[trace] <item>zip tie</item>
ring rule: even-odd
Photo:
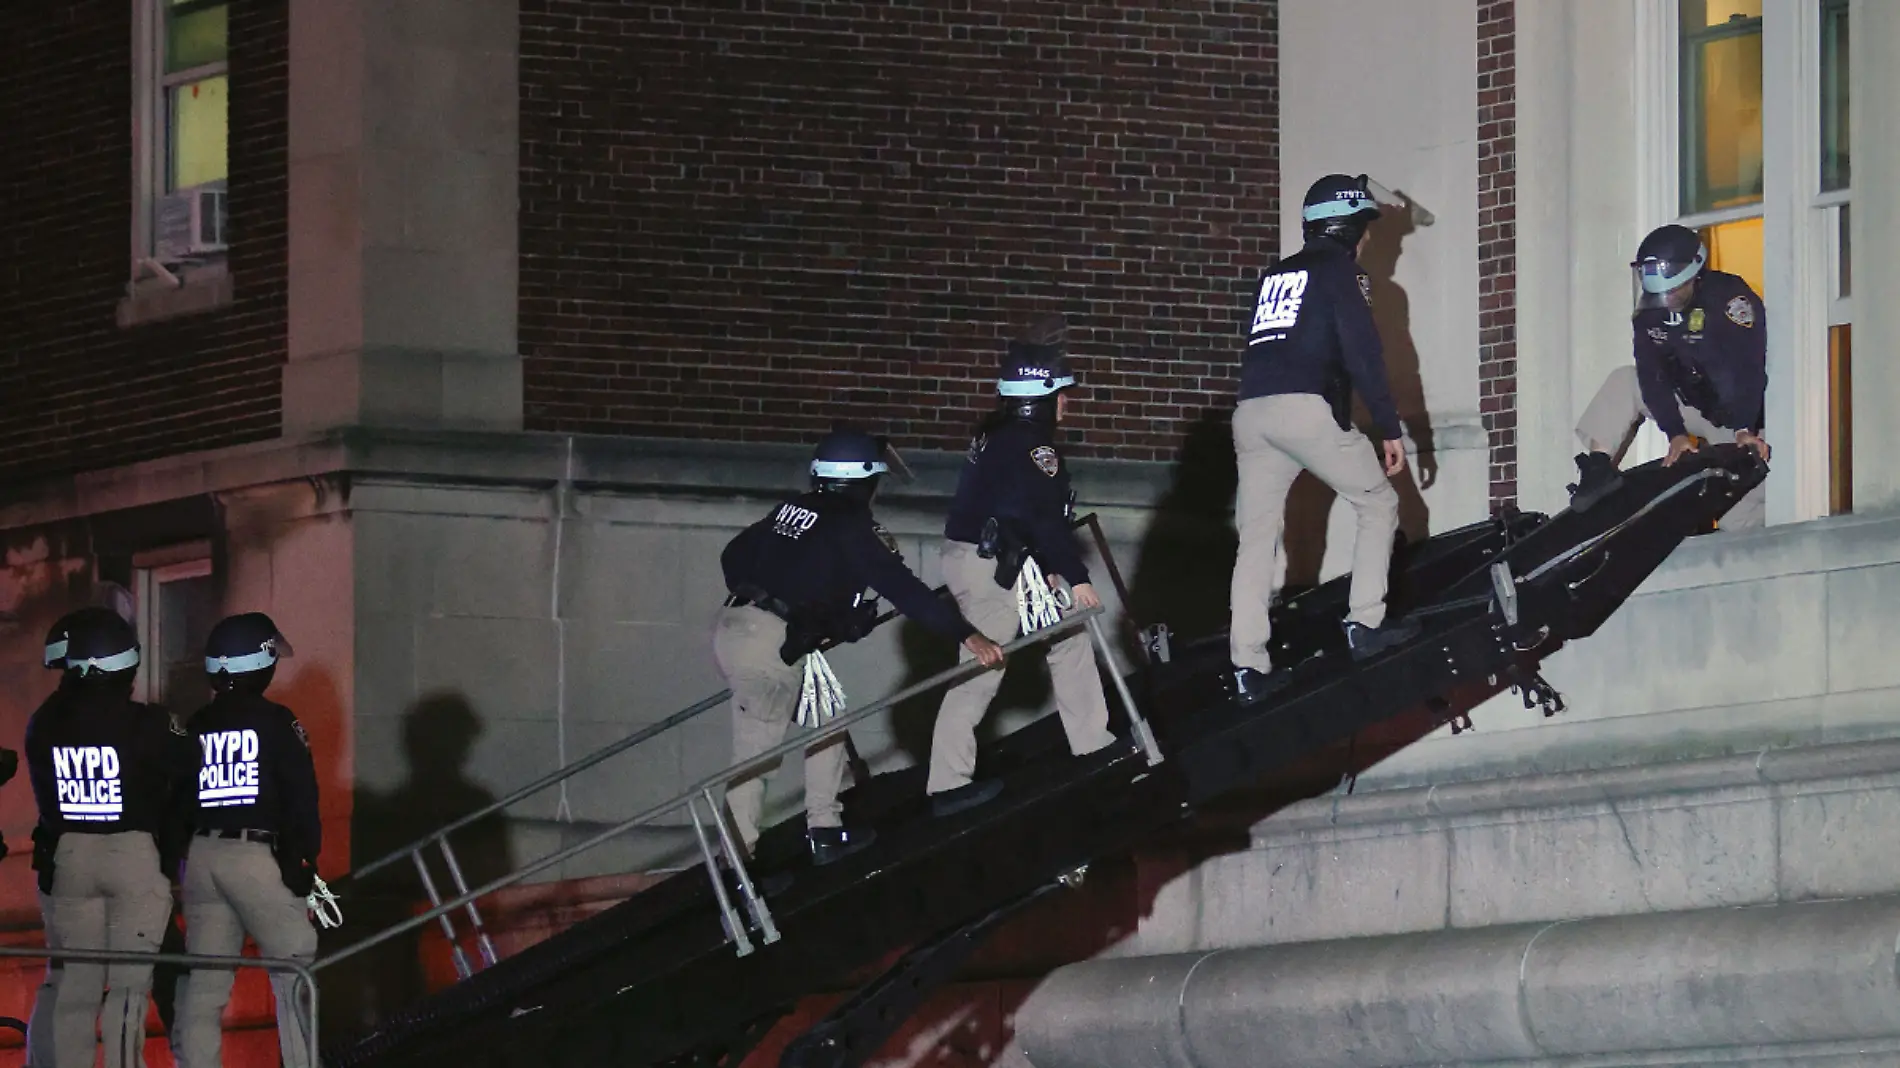
[[[342,926],[343,918],[337,898],[320,877],[314,877],[313,889],[306,899],[307,906],[315,915],[320,925],[327,929],[334,929]]]
[[[1034,558],[1025,559],[1015,587],[1021,632],[1027,634],[1061,622],[1063,613],[1072,606],[1072,599],[1066,590],[1058,591],[1051,589],[1044,574]]]
[[[798,725],[809,729],[818,727],[844,712],[846,708],[846,693],[822,653],[815,651],[807,654],[804,663],[799,705],[795,720]]]

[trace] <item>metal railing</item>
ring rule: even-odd
[[[743,958],[756,948],[719,872],[722,859],[736,878],[744,906],[765,944],[776,942],[780,936],[767,903],[752,879],[744,852],[736,844],[724,812],[723,795],[729,783],[765,772],[794,750],[808,749],[844,733],[853,725],[919,695],[967,680],[989,669],[969,659],[783,743],[763,753],[704,778],[685,791],[566,848],[540,858],[511,873],[472,889],[465,888],[458,869],[452,869],[459,895],[448,901],[440,901],[425,873],[425,887],[431,897],[433,908],[319,959],[312,970],[322,970],[438,920],[456,943],[450,913],[466,909],[478,932],[482,929],[474,902],[579,855],[644,824],[683,809],[687,811],[729,941]],[[1003,647],[1006,654],[1085,629],[1104,660],[1135,737],[1151,766],[1163,760],[1151,728],[1138,709],[1100,620],[1105,608],[1073,610],[1063,621],[1017,638]],[[421,848],[484,812],[436,833],[406,852],[419,858]],[[492,946],[482,934],[484,960],[494,963]],[[529,786],[540,790],[558,779],[551,775]],[[375,863],[382,867],[390,857]]]
[[[504,796],[454,820],[416,840],[352,870],[331,885],[341,887],[406,860],[414,867],[435,917],[441,925],[458,977],[466,979],[474,972],[450,914],[455,908],[445,908],[425,852],[433,846],[440,854],[457,901],[461,900],[483,967],[493,966],[499,958],[474,899],[483,894],[471,892],[449,836],[642,744],[730,700],[730,689],[710,696],[514,790]],[[1072,529],[1088,528],[1125,612],[1131,598],[1096,513],[1089,513],[1072,521]],[[1089,624],[1107,661],[1125,706],[1147,752],[1158,755],[1151,732],[1138,715],[1112,651],[1096,621]],[[704,837],[695,807],[688,807],[695,824],[695,838]],[[892,609],[875,620],[874,628],[900,615]],[[827,641],[819,651],[828,651],[839,643]],[[948,588],[939,586],[935,592],[942,596]]]
[[[292,988],[303,1027],[309,1065],[319,1065],[318,1010],[319,995],[313,966],[301,962],[283,958],[217,956],[183,953],[0,946],[0,958],[44,959],[71,962],[111,964],[170,965],[192,968],[214,968],[235,971],[244,968],[254,968],[275,973],[290,973],[296,978]]]

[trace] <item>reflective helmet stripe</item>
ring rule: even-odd
[[[95,657],[77,661],[69,660],[68,667],[78,669],[83,672],[89,669],[105,673],[117,672],[137,666],[140,662],[140,651],[136,647],[114,655],[102,657]]]
[[[880,461],[837,461],[815,460],[811,464],[810,472],[814,477],[833,479],[859,479],[888,472],[888,465]]]
[[[65,638],[55,642],[49,643],[44,647],[44,666],[51,667],[65,659],[68,646],[68,642]]]
[[[277,659],[273,651],[267,647],[257,652],[245,655],[224,657],[206,657],[205,661],[207,673],[216,674],[222,671],[232,674],[243,674],[261,670],[274,664]]]
[[[998,394],[1003,397],[1041,397],[1075,385],[1076,379],[1072,376],[1063,376],[1050,379],[1017,380],[1003,379],[998,381]]]
[[[1308,222],[1334,218],[1348,217],[1364,211],[1379,211],[1376,202],[1366,196],[1347,200],[1330,200],[1303,207],[1302,212],[1302,220]]]

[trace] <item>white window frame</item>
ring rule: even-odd
[[[133,592],[135,608],[135,624],[143,652],[134,684],[134,700],[162,704],[165,698],[162,672],[157,671],[163,654],[162,613],[163,586],[172,582],[210,577],[214,573],[208,547],[202,542],[135,557],[133,571]]]
[[[1637,74],[1641,233],[1672,221],[1694,228],[1758,217],[1763,219],[1764,259],[1763,300],[1767,310],[1769,380],[1766,437],[1775,448],[1774,471],[1768,482],[1769,523],[1804,521],[1828,515],[1830,479],[1827,327],[1840,316],[1851,315],[1851,302],[1837,300],[1834,214],[1848,193],[1820,193],[1820,12],[1814,0],[1763,0],[1763,118],[1764,190],[1761,202],[1688,216],[1680,215],[1680,108],[1678,7],[1674,0],[1636,0],[1639,58]],[[1661,434],[1646,422],[1629,452],[1635,462],[1661,457],[1667,446]]]
[[[165,18],[169,0],[130,0],[133,8],[132,61],[132,192],[128,299],[203,284],[216,286],[227,275],[227,257],[223,254],[208,255],[203,262],[174,269],[157,261],[154,234],[157,200],[166,193],[168,94],[173,87],[230,72],[228,60],[201,66],[173,74],[165,74]],[[198,310],[205,302],[201,299],[185,301],[182,309],[155,308],[146,317],[133,313],[133,319],[164,317],[176,310]],[[228,303],[228,286],[224,286],[225,299],[213,303]],[[122,323],[128,317],[122,308]]]

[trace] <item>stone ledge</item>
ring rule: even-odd
[[[1900,898],[1886,897],[1537,924],[1089,962],[1056,970],[1024,1004],[1015,1019],[1018,1051],[1036,1068],[1386,1068],[1479,1063],[1498,1068],[1716,1064],[1891,1064],[1881,1052],[1900,1048],[1900,977],[1896,977],[1896,934],[1900,934]]]
[[[1426,819],[1473,816],[1514,810],[1609,803],[1693,792],[1800,784],[1818,787],[1847,780],[1900,775],[1900,740],[1879,740],[1783,749],[1763,749],[1757,754],[1525,777],[1442,784],[1388,790],[1345,797],[1333,796],[1298,802],[1255,827],[1256,845],[1310,831]]]

